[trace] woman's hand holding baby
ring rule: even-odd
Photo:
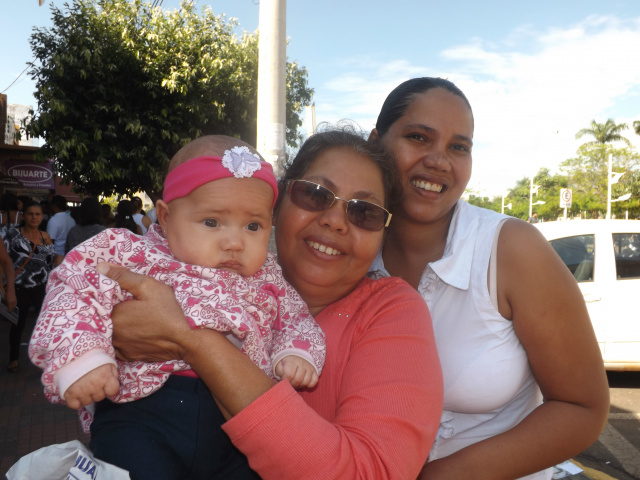
[[[297,389],[305,388],[310,389],[317,385],[319,377],[313,365],[299,356],[293,355],[288,355],[278,362],[275,367],[275,374],[282,379],[287,378],[292,386]]]
[[[72,384],[66,391],[64,397],[66,403],[68,407],[76,410],[114,395],[118,393],[119,387],[118,372],[116,367],[112,364],[105,364],[91,371]]]

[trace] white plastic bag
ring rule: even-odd
[[[16,462],[6,474],[6,480],[131,480],[128,472],[111,464],[94,459],[89,450],[77,439],[63,444],[56,444],[45,447],[26,455]]]

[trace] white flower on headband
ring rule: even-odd
[[[222,160],[222,165],[235,175],[233,177],[240,178],[251,177],[256,171],[261,169],[261,161],[259,157],[251,152],[246,146],[237,146],[225,151]]]

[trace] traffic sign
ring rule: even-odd
[[[572,190],[570,189],[561,189],[560,194],[560,208],[571,208],[572,202]]]

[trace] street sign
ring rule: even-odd
[[[572,202],[572,190],[570,189],[561,189],[560,194],[560,208],[571,208]]]

